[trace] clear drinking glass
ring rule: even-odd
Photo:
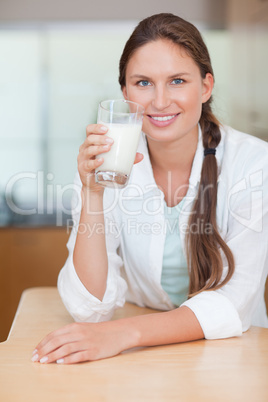
[[[130,174],[135,158],[141,131],[144,112],[144,108],[139,104],[122,99],[118,100],[107,100],[100,102],[98,112],[98,123],[108,127],[107,136],[112,138],[114,141],[109,151],[96,156],[97,159],[103,156],[104,162],[95,172],[95,181],[100,184],[106,187],[118,188],[122,188],[127,185]]]

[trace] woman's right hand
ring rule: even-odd
[[[80,178],[84,188],[89,188],[91,192],[104,192],[104,187],[99,184],[95,182],[95,171],[103,162],[103,158],[96,159],[97,155],[107,152],[110,150],[113,143],[113,139],[105,135],[109,128],[101,124],[89,124],[86,129],[86,138],[83,144],[80,146],[79,153],[77,160],[78,162],[78,169],[80,176]],[[138,163],[143,160],[143,155],[137,152],[134,163]]]
[[[108,131],[108,127],[100,124],[89,124],[86,129],[86,138],[84,142],[79,149],[79,154],[77,159],[78,163],[78,169],[80,176],[81,181],[84,187],[89,188],[93,192],[103,192],[104,187],[95,182],[95,171],[103,162],[103,158],[96,159],[96,156],[102,153],[109,151],[112,145],[113,140],[105,135]]]

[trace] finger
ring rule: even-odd
[[[102,134],[106,133],[108,131],[108,127],[102,124],[91,124],[86,127],[86,135],[88,136],[95,133]]]
[[[100,134],[94,135],[96,134],[90,134],[81,145],[79,149],[79,153],[83,152],[85,149],[92,145],[104,145],[107,143],[111,142],[110,140],[106,141],[106,138],[110,138],[111,137],[104,136],[98,135]]]
[[[84,342],[70,342],[49,353],[46,354],[40,358],[39,362],[48,364],[51,363],[58,361],[56,360],[68,359],[68,357],[73,355],[74,353],[83,352],[86,350],[86,346]]]
[[[100,145],[99,146],[109,145],[113,144],[114,140],[111,137],[98,135],[91,134],[91,135],[87,137],[83,144],[80,146],[79,151],[79,155],[83,152],[89,147],[93,145],[94,146]]]
[[[60,358],[56,360],[56,363],[59,364],[74,364],[83,362],[90,361],[89,355],[87,351],[85,349],[84,351],[80,351],[72,354],[63,358]]]
[[[71,333],[75,333],[79,327],[80,326],[76,324],[78,323],[71,323],[52,332],[45,336],[38,344],[33,352],[33,354],[38,352],[39,351],[48,343],[52,340],[55,339],[63,337]]]
[[[45,346],[51,339],[56,338],[69,333],[70,331],[70,325],[68,325],[63,327],[62,327],[52,332],[47,335],[39,342],[34,351],[39,350]]]
[[[74,333],[70,333],[62,336],[54,337],[48,341],[42,346],[41,347],[36,349],[36,353],[33,357],[32,361],[40,361],[46,357],[57,350],[58,349],[63,347],[64,346],[69,345],[74,342],[78,342],[81,338],[82,337],[78,334]],[[47,360],[46,358],[45,361]]]
[[[142,161],[144,157],[144,155],[140,153],[136,153],[135,160],[134,159],[134,164],[138,163]]]
[[[111,147],[111,144],[107,144],[103,145],[99,145],[91,146],[85,149],[84,152],[84,157],[88,158],[92,158],[92,157],[109,151]]]
[[[93,145],[100,145],[111,144],[114,142],[112,138],[107,136],[106,135],[102,136],[98,134],[92,134],[88,136],[84,143],[86,148],[87,147]]]
[[[95,171],[104,161],[103,157],[99,157],[95,159],[91,159],[83,161],[79,166],[78,169],[80,172],[80,174],[93,174]]]
[[[96,159],[92,159],[84,160],[78,163],[78,170],[80,174],[81,175],[83,176],[88,175],[89,177],[94,174],[96,169],[101,165],[102,165],[104,161],[103,157],[97,157]]]

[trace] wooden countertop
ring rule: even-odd
[[[22,401],[33,402],[104,401],[129,402],[152,401],[156,402],[181,401],[224,401],[263,402],[268,400],[268,329],[253,327],[241,337],[212,341],[204,340],[174,345],[133,349],[108,359],[68,366],[54,364],[44,365],[30,362],[32,351],[36,345],[47,333],[72,321],[61,301],[56,288],[34,288],[24,291],[8,340],[0,344],[0,402],[18,402]],[[127,303],[124,308],[117,311],[113,319],[154,312]]]

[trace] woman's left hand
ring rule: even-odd
[[[125,350],[135,346],[134,335],[131,331],[128,325],[122,325],[124,320],[111,321],[98,323],[72,323],[49,334],[38,344],[33,354],[32,361],[43,363],[50,363],[54,362],[68,364],[102,359],[116,355]]]

